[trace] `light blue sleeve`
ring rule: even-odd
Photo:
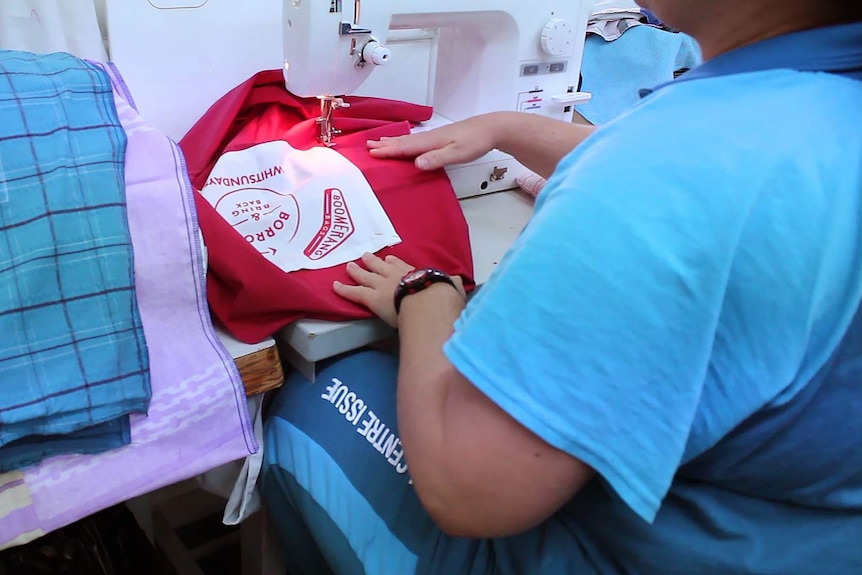
[[[549,443],[593,467],[628,506],[649,522],[653,519],[681,461],[700,400],[730,269],[751,201],[743,190],[744,173],[729,179],[722,188],[716,183],[726,166],[707,157],[700,161],[691,151],[708,147],[697,136],[711,131],[702,127],[668,129],[664,117],[634,113],[602,128],[562,162],[537,201],[536,214],[490,280],[466,308],[444,353],[461,373],[510,415]]]

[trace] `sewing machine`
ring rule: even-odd
[[[435,1],[337,0],[103,0],[110,56],[122,72],[142,114],[155,126],[178,141],[213,102],[259,70],[284,68],[286,88],[300,96],[322,96],[336,107],[338,96],[355,95],[384,97],[433,106],[437,114],[419,130],[492,110],[519,110],[570,120],[575,105],[590,97],[577,91],[586,25],[594,0],[537,0],[529,4],[512,0]],[[480,285],[487,279],[532,213],[532,199],[514,190],[517,176],[527,171],[509,156],[495,150],[473,163],[450,167],[449,173],[471,231],[475,278]],[[289,361],[312,378],[316,362],[387,337],[392,331],[378,321],[332,322],[302,319],[277,334]],[[321,121],[321,138],[337,145],[339,137]]]
[[[382,96],[435,106],[436,116],[425,128],[492,110],[519,110],[569,120],[575,105],[589,97],[577,91],[585,25],[594,0],[538,0],[532,4],[503,0],[405,2],[318,0],[95,0],[102,13],[102,31],[106,34],[110,57],[122,72],[139,110],[149,123],[178,141],[215,100],[259,70],[284,67],[287,88],[300,96],[321,96],[321,141],[339,145],[331,119],[342,95]],[[487,193],[515,188],[515,178],[524,169],[508,157],[495,151],[475,163],[453,167],[449,172],[457,192],[465,198],[461,205],[470,227],[477,283],[484,282],[533,211],[531,198],[515,192]],[[292,363],[313,378],[314,362],[379,340],[392,332],[379,321],[331,322],[305,320],[292,325],[277,336]],[[254,528],[243,527],[244,555],[259,562],[268,555],[255,547]],[[248,351],[242,346],[231,352],[239,361]],[[278,572],[261,568],[252,572]],[[174,541],[165,535],[162,543]]]
[[[337,145],[337,134],[332,119],[336,109],[345,105],[341,95],[362,94],[367,79],[393,63],[399,53],[386,45],[412,39],[430,42],[430,59],[427,71],[428,103],[434,106],[435,116],[427,126],[440,125],[489,111],[516,110],[571,121],[574,106],[588,100],[590,95],[578,91],[579,69],[587,20],[594,2],[590,1],[544,0],[527,4],[516,0],[488,0],[468,2],[453,0],[406,4],[379,0],[283,1],[284,73],[287,89],[296,95],[321,99],[320,138],[325,145]],[[450,167],[448,173],[457,194],[460,198],[513,188],[517,177],[527,171],[510,157],[495,151],[472,163]]]
[[[298,96],[322,96],[321,140],[338,145],[330,121],[342,95],[382,96],[434,106],[435,116],[424,128],[495,110],[520,110],[570,121],[574,107],[590,97],[577,91],[586,24],[594,0],[540,0],[530,3],[508,0],[393,2],[389,0],[218,0],[104,0],[111,58],[120,68],[144,117],[177,141],[216,99],[257,71],[284,67],[287,88]],[[506,155],[495,151],[472,163],[448,169],[459,198],[514,188],[516,177],[527,171]]]

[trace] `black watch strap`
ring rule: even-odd
[[[399,312],[402,300],[407,296],[423,290],[436,283],[447,283],[457,290],[457,287],[451,277],[446,273],[434,268],[424,268],[411,271],[404,276],[399,283],[395,291],[394,298],[394,305],[396,313]]]

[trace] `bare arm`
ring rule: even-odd
[[[477,389],[454,368],[442,351],[443,344],[451,336],[453,323],[463,306],[463,300],[451,287],[439,284],[405,299],[399,319],[401,349],[398,382],[398,421],[405,452],[416,491],[425,508],[443,530],[453,535],[472,537],[500,537],[521,532],[542,522],[564,505],[593,475],[588,466],[551,446],[513,419]]]
[[[481,115],[425,132],[394,138],[386,138],[379,141],[370,141],[371,154],[376,157],[415,157],[417,166],[421,169],[435,169],[452,164],[472,161],[494,149],[498,149],[514,157],[528,168],[544,177],[548,177],[562,158],[595,130],[593,126],[574,124],[537,115],[515,112],[495,112]]]
[[[404,299],[400,314],[395,314],[391,299],[395,284],[412,267],[391,256],[383,260],[369,254],[363,257],[364,268],[355,264],[348,264],[348,271],[358,286],[334,285],[337,294],[367,306],[389,323],[398,326],[400,334],[400,360],[397,392],[398,426],[414,486],[424,507],[443,530],[454,536],[481,537],[499,537],[521,532],[542,522],[565,504],[595,474],[589,466],[550,445],[513,419],[469,382],[447,359],[442,348],[453,332],[453,323],[464,307],[464,293],[444,284],[437,284]]]

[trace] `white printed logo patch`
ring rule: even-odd
[[[401,242],[385,212],[359,169],[340,154],[328,148],[318,147],[303,151],[292,147],[286,142],[273,140],[244,150],[226,153],[219,159],[201,193],[223,218],[250,244],[262,255],[286,272],[302,269],[319,269],[342,264],[355,259],[365,252],[373,252]]]
[[[345,243],[354,233],[355,229],[346,200],[342,191],[335,188],[329,188],[324,191],[324,210],[322,224],[316,235],[303,252],[310,259],[315,261],[323,258]]]
[[[274,246],[276,237],[289,243],[297,234],[300,220],[298,200],[291,194],[281,194],[268,188],[240,188],[227,193],[220,198],[214,207],[248,242],[259,247],[267,246],[274,254],[278,251]]]

